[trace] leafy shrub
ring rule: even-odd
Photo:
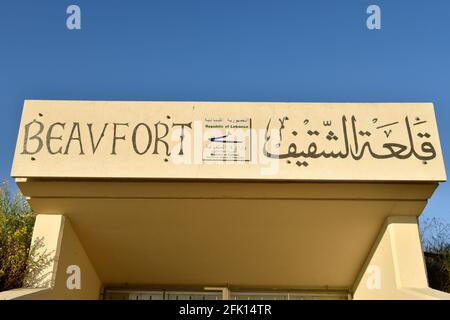
[[[8,188],[7,182],[5,180],[0,186],[0,291],[22,287],[24,278],[27,268],[27,264],[32,236],[32,232],[35,220],[35,216],[23,196],[19,193],[12,195]]]
[[[438,219],[434,218],[425,221],[422,228],[422,239],[429,284],[432,288],[450,293],[450,224],[447,224]]]

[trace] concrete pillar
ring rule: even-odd
[[[39,214],[36,219],[32,241],[32,245],[37,245],[33,260],[40,256],[45,263],[40,262],[39,272],[35,272],[34,277],[28,281],[26,287],[16,290],[12,290],[3,298],[17,299],[99,299],[102,284],[90,260],[71,225],[69,220],[62,215],[55,215]]]
[[[386,221],[371,251],[367,260],[362,269],[353,289],[353,299],[450,299],[450,294],[435,290],[428,287],[427,275],[421,246],[421,242],[418,225],[416,217],[389,217]]]

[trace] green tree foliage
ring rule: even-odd
[[[9,191],[6,181],[0,184],[0,291],[22,287],[27,268],[27,262],[29,254],[35,217],[31,209],[20,192],[14,195]]]
[[[9,191],[7,182],[3,181],[0,185],[0,291],[23,287],[32,288],[47,287],[51,285],[49,275],[52,271],[49,267],[53,261],[53,252],[47,252],[44,245],[43,238],[36,238],[32,244],[32,234],[35,221],[35,216],[23,195],[19,193],[13,194]]]
[[[447,224],[438,219],[434,218],[425,221],[422,228],[422,239],[426,265],[427,269],[429,284],[432,288],[450,293],[450,224]]]

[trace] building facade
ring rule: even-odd
[[[24,107],[11,174],[37,215],[32,243],[42,243],[37,252],[46,255],[48,262],[40,272],[39,281],[31,287],[1,293],[3,298],[38,299],[448,299],[450,295],[428,287],[417,220],[439,183],[447,180],[432,103],[290,103],[46,101],[26,100]]]

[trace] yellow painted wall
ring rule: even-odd
[[[49,252],[53,252],[55,261],[51,275],[52,280],[51,284],[46,283],[42,283],[41,286],[50,290],[39,291],[27,297],[31,299],[98,299],[100,294],[101,284],[100,280],[96,272],[84,250],[68,219],[61,215],[38,215],[34,230],[33,239],[42,236],[46,245],[45,249]],[[75,289],[69,290],[66,285],[66,281],[69,276],[66,272],[69,265],[79,265],[81,272],[81,290]]]
[[[353,298],[357,300],[376,299],[450,299],[450,294],[431,289],[428,285],[419,232],[417,217],[389,217],[386,221],[374,246],[362,270],[363,272],[356,282]]]

